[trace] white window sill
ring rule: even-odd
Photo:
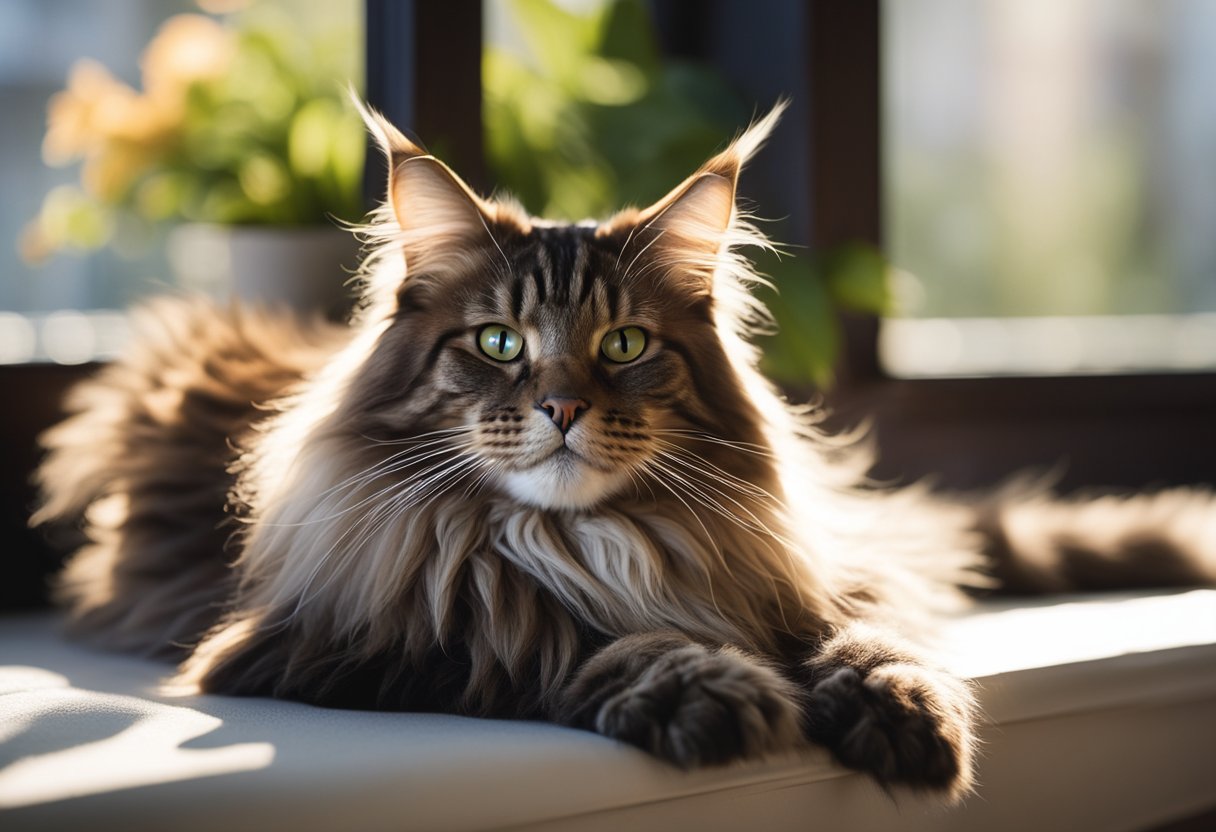
[[[602,737],[543,724],[476,720],[436,715],[345,712],[269,700],[214,697],[163,699],[154,692],[164,665],[94,651],[57,638],[52,616],[16,616],[0,620],[0,802],[5,830],[35,828],[297,829],[628,829],[1026,830],[1138,830],[1216,807],[1216,589],[990,603],[950,624],[944,646],[952,668],[976,678],[986,716],[979,791],[960,809],[948,811],[915,796],[886,797],[868,778],[835,767],[824,752],[713,771],[682,774]]]
[[[1216,312],[1170,315],[1139,315],[979,318],[883,318],[878,343],[881,364],[891,375],[901,378],[1000,376],[1043,376],[1210,371],[1216,367]]]

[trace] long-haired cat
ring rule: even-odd
[[[1041,499],[947,505],[918,490],[882,491],[864,483],[865,453],[815,430],[813,414],[788,407],[758,372],[749,333],[769,320],[748,289],[757,279],[743,253],[766,240],[735,206],[736,178],[780,116],[777,108],[654,205],[594,223],[559,224],[531,218],[510,201],[480,199],[446,166],[374,114],[367,118],[390,161],[389,197],[365,231],[371,243],[358,310],[348,327],[303,322],[286,315],[179,300],[150,304],[129,353],[73,392],[70,418],[47,433],[40,521],[83,515],[89,543],[71,559],[59,585],[77,631],[112,646],[182,659],[177,681],[202,691],[284,697],[328,705],[551,719],[626,741],[682,766],[716,764],[814,743],[881,781],[961,795],[971,787],[976,705],[966,682],[942,672],[916,645],[935,613],[962,602],[961,586],[982,584],[983,554],[1021,552],[1006,571],[1027,586],[1062,587],[1081,582],[1091,561],[1112,560],[1104,575],[1115,584],[1137,573],[1119,553],[1133,540],[1141,557],[1168,558],[1174,580],[1206,583],[1216,574],[1212,502],[1198,491],[1064,508]],[[1091,544],[1068,526],[1085,511],[1102,540]]]

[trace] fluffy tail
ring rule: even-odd
[[[1130,495],[1079,495],[1067,498],[1054,497],[1045,489],[1018,482],[977,503],[976,526],[1003,592],[1034,593],[1216,584],[1216,495],[1205,489],[1173,489]]]
[[[113,648],[168,655],[193,642],[213,623],[229,590],[227,503],[234,446],[262,413],[263,404],[283,394],[328,355],[333,333],[290,317],[215,305],[197,300],[161,299],[133,313],[134,337],[127,354],[72,390],[65,403],[69,416],[40,437],[48,455],[35,475],[43,500],[30,523],[82,520],[86,544],[71,557],[56,587],[58,598],[70,607],[70,629]]]

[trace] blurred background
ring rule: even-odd
[[[898,313],[914,320],[887,327],[883,356],[893,371],[921,375],[974,372],[1049,372],[1212,367],[1216,350],[1216,187],[1216,99],[1209,90],[1216,73],[1216,5],[1202,0],[913,0],[883,4],[886,226],[889,255],[907,275]]]
[[[1202,369],[1216,364],[1216,176],[1207,161],[1216,154],[1216,99],[1205,92],[1215,71],[1216,7],[1202,0],[903,0],[881,4],[882,240],[809,247],[806,146],[808,142],[803,4],[773,0],[743,14],[720,2],[702,18],[695,4],[636,0],[489,0],[481,5],[484,185],[515,193],[534,212],[561,219],[601,217],[622,204],[647,202],[660,195],[781,94],[795,107],[744,189],[792,256],[760,263],[781,290],[769,298],[786,333],[769,343],[768,371],[784,383],[832,385],[841,356],[840,310],[884,315],[878,349],[886,372],[910,377]],[[173,262],[172,228],[183,223],[322,225],[359,218],[368,196],[358,190],[364,148],[344,87],[362,89],[367,44],[362,0],[6,0],[0,7],[0,173],[6,185],[0,220],[0,361],[85,361],[114,351],[124,337],[121,310],[142,295],[191,282]],[[758,61],[742,84],[730,61]],[[444,156],[443,136],[420,137]]]
[[[345,109],[344,85],[361,84],[363,69],[361,0],[293,0],[289,3],[257,3],[238,0],[6,0],[0,6],[0,103],[7,115],[0,123],[0,176],[6,184],[0,218],[0,362],[48,360],[71,364],[105,357],[120,346],[125,332],[123,310],[140,297],[190,284],[172,262],[171,230],[188,223],[291,225],[324,223],[327,213],[352,221],[362,215],[363,134],[357,118]]]
[[[62,392],[122,346],[129,305],[150,293],[182,289],[270,296],[320,309],[325,299],[300,291],[309,265],[332,291],[357,267],[358,253],[340,224],[356,219],[383,194],[384,172],[367,145],[346,90],[352,86],[484,192],[512,191],[535,213],[575,220],[656,199],[783,96],[791,107],[773,139],[742,178],[741,197],[785,251],[757,262],[775,286],[764,291],[781,331],[762,339],[764,369],[797,400],[827,400],[833,428],[867,424],[879,452],[872,475],[883,482],[931,477],[941,488],[985,488],[1026,467],[1054,471],[1061,490],[1212,482],[1216,474],[1216,138],[1216,99],[1206,91],[1216,69],[1216,2],[1185,0],[445,0],[1,0],[0,28],[0,387],[22,407],[0,408],[0,529],[21,557],[0,587],[0,604],[36,602],[56,558],[25,524],[38,433],[58,417]],[[245,286],[276,264],[287,267],[277,285]]]
[[[885,5],[887,215],[890,247],[901,267],[916,275],[924,291],[909,303],[907,313],[948,317],[1216,312],[1216,189],[1209,169],[1216,150],[1216,101],[1209,84],[1216,75],[1216,5],[1202,0],[1072,0],[1066,3],[1013,0],[913,0]]]

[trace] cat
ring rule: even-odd
[[[71,393],[68,419],[45,433],[38,523],[83,516],[87,542],[69,562],[57,587],[75,630],[106,645],[179,660],[175,683],[187,690],[290,698],[324,705],[544,719],[605,734],[689,769],[822,744],[841,762],[880,781],[959,799],[973,787],[977,710],[971,686],[938,667],[922,643],[939,613],[967,604],[965,588],[991,585],[993,555],[1004,578],[1025,589],[1070,588],[1092,571],[1115,585],[1144,577],[1119,541],[1137,540],[1141,557],[1171,563],[1173,581],[1206,584],[1216,576],[1213,498],[1200,490],[1065,506],[1031,490],[948,502],[917,488],[884,491],[865,482],[869,456],[859,443],[822,434],[814,410],[789,406],[759,373],[751,334],[772,322],[750,290],[758,281],[744,253],[768,241],[735,203],[737,177],[781,117],[778,105],[654,205],[575,225],[541,221],[507,199],[483,200],[449,168],[372,111],[363,114],[389,161],[388,197],[362,232],[369,244],[356,311],[347,325],[189,299],[160,299],[135,314],[138,335],[127,354]],[[1099,548],[1069,531],[1070,519],[1085,511],[1106,537]]]

